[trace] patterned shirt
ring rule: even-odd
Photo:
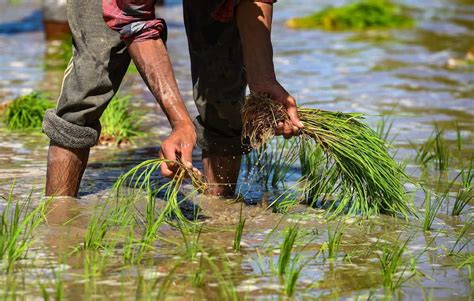
[[[166,24],[164,20],[155,17],[155,0],[102,0],[103,17],[105,21],[110,28],[119,32],[122,40],[129,41],[144,41],[144,40],[161,38],[165,41],[167,36]],[[227,22],[233,19],[235,8],[238,4],[240,0],[220,0],[220,4],[216,8],[211,14],[214,19],[221,22]],[[251,0],[255,2],[273,3],[278,0]]]

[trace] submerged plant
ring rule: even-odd
[[[299,229],[296,223],[295,225],[291,226],[286,229],[285,236],[280,248],[280,252],[278,262],[278,267],[277,271],[279,276],[282,277],[286,273],[290,266],[291,262],[291,257],[293,249],[299,230]]]
[[[341,220],[339,220],[334,230],[327,230],[328,236],[328,241],[324,244],[322,248],[327,250],[327,257],[332,260],[336,259],[339,252],[343,234],[343,226],[341,226]]]
[[[456,240],[454,244],[448,253],[448,255],[452,256],[453,255],[458,254],[470,243],[471,239],[466,239],[466,242],[460,246],[459,245],[463,239],[465,235],[471,227],[473,222],[471,218],[470,220],[466,222],[459,232],[456,238]]]
[[[432,225],[443,203],[447,196],[449,189],[448,189],[441,195],[435,195],[434,200],[430,191],[425,190],[425,195],[424,206],[425,204],[424,213],[424,217],[422,226],[424,231],[428,231],[432,229]]]
[[[411,273],[410,275],[407,275],[408,265],[405,265],[402,269],[403,260],[403,256],[407,247],[410,237],[402,244],[397,244],[391,247],[385,245],[381,255],[378,255],[383,278],[383,283],[384,287],[393,290],[399,287],[415,275],[415,273]]]
[[[417,151],[417,154],[415,158],[416,162],[426,168],[433,164],[437,170],[442,171],[448,171],[450,160],[451,162],[451,154],[448,148],[448,143],[444,136],[444,130],[441,129],[436,125],[432,135]]]
[[[51,200],[43,201],[35,208],[32,208],[32,193],[29,194],[25,201],[22,202],[14,200],[13,191],[13,184],[8,197],[3,197],[6,202],[6,206],[0,216],[0,262],[5,265],[9,271],[15,262],[23,258],[28,251],[33,241],[34,234],[39,225],[43,222],[49,201]]]
[[[339,7],[329,7],[305,17],[295,18],[289,20],[285,23],[288,27],[298,29],[313,29],[320,28],[326,30],[360,30],[376,28],[384,28],[405,27],[413,25],[414,21],[410,17],[406,16],[402,13],[402,7],[387,0],[361,0]]]
[[[119,145],[123,143],[128,143],[132,142],[134,137],[141,135],[143,132],[139,129],[141,122],[138,112],[129,112],[130,96],[115,96],[110,102],[100,119],[102,127],[101,135],[99,139],[99,144],[110,144]]]
[[[303,145],[305,141],[312,141],[321,148],[324,155],[325,163],[308,167],[317,174],[319,167],[323,167],[322,176],[327,175],[324,182],[333,183],[332,194],[339,199],[332,203],[330,208],[335,215],[346,211],[350,214],[370,215],[379,213],[400,214],[407,218],[413,212],[406,198],[403,183],[407,178],[404,172],[389,154],[382,139],[364,122],[362,114],[333,112],[315,109],[299,108],[298,113],[304,126],[299,137],[299,145]],[[274,135],[276,125],[289,119],[284,106],[274,101],[266,94],[252,94],[247,99],[242,110],[242,115],[244,127],[243,136],[249,138],[251,146],[256,148],[270,140]]]
[[[37,130],[41,129],[43,117],[46,111],[54,106],[50,99],[45,94],[38,92],[32,92],[32,93],[18,97],[9,104],[6,109],[3,117],[8,129],[14,131]]]

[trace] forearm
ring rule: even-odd
[[[139,42],[132,42],[128,44],[128,50],[141,75],[145,82],[165,113],[172,127],[175,128],[181,125],[192,125],[192,121],[181,97],[175,78],[174,74],[165,45],[161,39],[152,39]]]
[[[252,91],[257,91],[264,90],[265,86],[272,85],[277,83],[273,63],[273,50],[271,40],[271,32],[273,8],[272,4],[242,0],[237,7],[236,17],[243,49],[244,61],[247,73],[247,80]]]

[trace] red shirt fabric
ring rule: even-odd
[[[166,40],[166,22],[162,19],[156,18],[155,13],[155,0],[102,0],[102,4],[103,16],[106,23],[110,28],[119,32],[121,36],[121,39],[129,42],[134,41],[141,41],[160,38]],[[220,22],[227,22],[232,20],[234,16],[234,11],[240,0],[221,0],[221,2],[211,14],[211,17]],[[251,0],[255,2],[274,3],[278,0]]]

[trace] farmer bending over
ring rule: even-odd
[[[247,83],[251,91],[269,93],[273,99],[286,105],[292,121],[278,126],[277,133],[289,137],[296,134],[302,126],[297,114],[295,100],[276,80],[273,63],[273,53],[271,41],[272,2],[277,0],[183,0],[184,17],[190,55],[194,98],[199,114],[193,121],[190,117],[180,95],[165,45],[167,33],[165,20],[155,18],[154,0],[73,0],[69,0],[67,6],[69,23],[73,37],[73,56],[65,71],[62,89],[56,110],[47,111],[43,124],[44,131],[51,140],[48,157],[46,195],[67,196],[77,196],[81,179],[87,164],[90,148],[97,143],[101,129],[99,119],[119,87],[131,60],[135,63],[142,77],[166,115],[173,130],[161,145],[160,157],[175,161],[178,155],[187,166],[192,167],[192,150],[196,143],[201,147],[204,175],[209,184],[207,195],[233,197],[240,168],[241,155],[249,151],[249,147],[242,143],[241,134],[242,127],[240,111],[243,103]],[[161,166],[163,176],[172,177],[176,171],[176,165],[169,163]]]

